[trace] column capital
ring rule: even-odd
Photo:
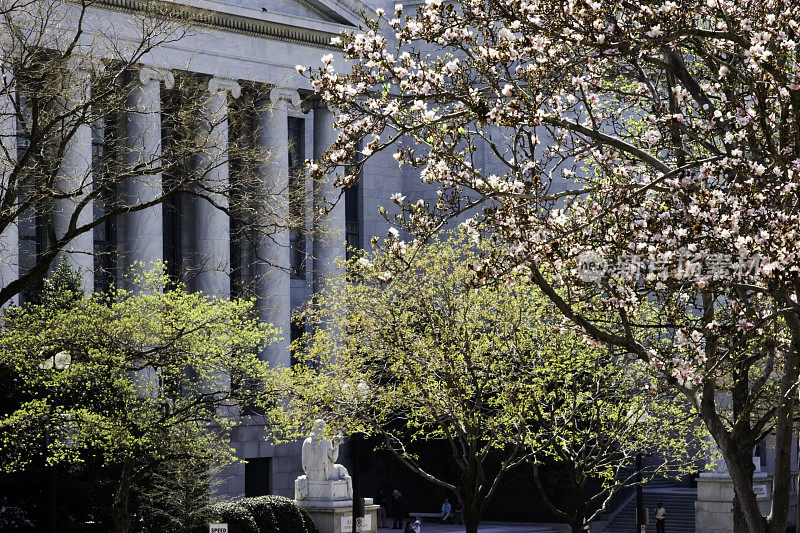
[[[229,78],[219,77],[212,77],[208,83],[208,90],[213,96],[217,93],[226,92],[226,91],[230,93],[231,97],[235,99],[241,97],[241,86],[237,81]]]
[[[324,110],[330,110],[328,103],[318,96],[314,96],[309,98],[304,99],[302,103],[302,113],[308,113],[312,111]]]
[[[174,87],[174,76],[170,70],[157,67],[146,67],[141,68],[139,71],[139,79],[142,84],[146,84],[153,81],[163,82],[166,88],[170,89]]]
[[[300,96],[297,90],[285,87],[274,87],[269,92],[269,100],[274,103],[277,104],[284,102],[291,104],[296,107],[300,105]]]

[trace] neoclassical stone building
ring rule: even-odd
[[[68,59],[69,82],[57,99],[60,112],[76,111],[76,124],[71,123],[55,177],[56,200],[19,208],[14,223],[7,224],[0,237],[0,283],[6,288],[34,270],[44,257],[50,267],[62,256],[80,271],[86,291],[127,285],[125,274],[137,266],[165,260],[169,274],[187,283],[190,289],[221,297],[254,295],[263,319],[280,328],[284,340],[269,347],[263,356],[276,365],[290,365],[289,341],[302,332],[302,326],[290,325],[291,311],[304,303],[336,269],[335,259],[345,256],[345,242],[358,247],[386,228],[376,208],[402,187],[400,170],[389,155],[371,160],[360,185],[347,191],[327,217],[316,214],[339,194],[330,183],[307,183],[303,177],[303,159],[320,155],[332,143],[333,114],[315,100],[306,79],[297,73],[295,65],[318,66],[320,56],[333,51],[329,41],[341,31],[358,25],[360,11],[375,8],[356,0],[201,0],[160,3],[164,10],[189,6],[179,30],[180,36],[164,38],[124,68],[119,112],[91,119],[86,103],[97,88],[95,81],[121,54],[112,41],[135,43],[137,24],[152,16],[154,2],[135,0],[98,0],[89,7],[82,22],[92,37],[85,44],[87,61]],[[239,457],[248,461],[224,473],[220,491],[232,495],[273,493],[290,496],[300,468],[299,445],[272,446],[265,441],[261,417],[244,416],[232,439]],[[260,184],[268,188],[275,216],[291,212],[293,222],[259,221],[271,229],[254,238],[232,214],[239,208],[235,195],[228,194],[245,165],[233,155],[232,144],[262,154],[255,165]],[[18,110],[4,97],[0,133],[6,162],[22,161],[31,140],[24,121],[37,112],[35,99],[26,92],[36,81],[11,76],[10,67],[4,65],[5,95],[20,94]],[[194,101],[193,119],[203,136],[191,140],[196,145],[186,167],[167,161],[170,147],[188,140],[174,127],[181,102]],[[132,178],[118,181],[102,195],[90,196],[107,179],[97,163],[112,152],[132,171]],[[162,198],[182,171],[198,172],[203,176],[191,185],[203,194],[174,193]],[[72,236],[70,230],[105,218],[110,206],[116,206],[120,214]],[[51,243],[68,242],[56,256],[47,256]],[[48,40],[58,27],[48,21],[41,30]],[[13,191],[4,179],[2,192],[18,194],[17,207],[26,193]],[[55,12],[64,14],[77,9],[67,0]],[[76,24],[77,16],[60,15],[60,24]],[[9,302],[22,303],[25,291],[15,294]],[[9,162],[3,176],[12,176]]]

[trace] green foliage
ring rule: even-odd
[[[349,278],[334,281],[305,312],[308,322],[320,326],[295,346],[304,362],[293,369],[294,395],[288,409],[298,434],[305,432],[314,418],[326,418],[331,432],[376,434],[412,471],[457,493],[467,522],[479,519],[506,470],[526,460],[535,465],[558,463],[569,467],[577,484],[561,489],[582,492],[591,480],[601,479],[605,490],[597,506],[621,485],[632,481],[619,478],[620,469],[636,451],[659,451],[666,457],[662,469],[694,466],[688,446],[695,428],[686,422],[686,405],[668,396],[648,393],[652,380],[644,366],[593,342],[558,316],[552,302],[530,283],[476,284],[473,266],[494,245],[486,240],[477,248],[459,234],[447,234],[433,243],[404,245],[390,239],[387,251],[353,259],[348,265]],[[416,441],[444,440],[450,444],[458,475],[446,480],[436,472],[437,467],[411,451]],[[593,302],[585,302],[588,313]]]
[[[273,495],[247,498],[217,503],[212,507],[212,517],[216,520],[229,523],[231,533],[318,533],[317,528],[307,511],[288,498]]]
[[[303,521],[303,525],[307,533],[319,533],[318,529],[311,516],[307,509],[303,507],[298,506],[298,509],[302,517]]]
[[[237,459],[228,443],[228,433],[240,405],[267,406],[282,394],[283,375],[258,358],[259,351],[272,340],[275,330],[255,319],[252,301],[227,301],[185,291],[180,285],[164,293],[165,279],[159,272],[140,274],[138,293],[116,290],[103,297],[83,297],[76,288],[76,277],[63,262],[52,279],[45,282],[40,302],[8,311],[0,340],[0,368],[7,379],[13,401],[0,415],[0,472],[22,471],[34,465],[99,463],[119,472],[115,497],[115,522],[127,514],[128,485],[137,499],[147,492],[140,481],[148,479],[154,483],[146,505],[158,505],[162,512],[149,511],[150,520],[170,519],[168,530],[187,528],[201,519],[208,486],[192,482],[190,470],[212,464],[223,465]],[[231,378],[260,386],[231,390]]]
[[[135,488],[136,500],[133,505],[139,528],[143,532],[154,533],[168,531],[174,533],[188,533],[207,528],[211,515],[211,470],[208,463],[198,458],[182,458],[175,460],[168,460],[161,463],[135,480]]]
[[[263,497],[265,501],[271,507],[274,514],[278,531],[282,533],[286,533],[295,531],[300,532],[307,532],[303,517],[300,511],[300,507],[291,500],[284,497],[272,495]]]
[[[215,522],[228,523],[229,533],[261,533],[255,519],[247,506],[243,504],[241,500],[235,500],[233,501],[225,501],[216,503],[211,509],[212,517]]]
[[[80,273],[71,268],[67,262],[66,258],[62,258],[50,277],[43,280],[40,291],[33,298],[34,302],[39,304],[46,308],[53,309],[71,309],[86,297],[82,288],[82,281]]]
[[[273,509],[272,501],[269,496],[261,496],[263,497],[246,498],[238,501],[252,514],[260,533],[281,533],[278,524],[278,520]]]

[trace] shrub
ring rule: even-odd
[[[306,533],[319,533],[318,529],[310,514],[306,508],[300,506],[297,506],[303,519],[304,524]]]
[[[219,502],[213,505],[211,511],[211,515],[215,521],[228,523],[229,533],[260,533],[259,528],[253,516],[247,506],[244,505],[241,500]]]
[[[258,497],[246,498],[218,503],[213,506],[211,514],[216,521],[228,523],[230,533],[320,533],[307,510],[299,506],[292,500],[284,497],[272,495]]]
[[[272,500],[267,496],[245,498],[240,500],[241,504],[249,510],[256,523],[260,533],[281,533],[278,527],[278,522],[272,507]]]

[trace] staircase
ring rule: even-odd
[[[655,487],[650,484],[644,489],[643,494],[644,505],[648,510],[650,522],[646,529],[646,533],[655,533],[656,529],[654,515],[658,502],[662,503],[666,511],[666,533],[695,533],[695,503],[697,496],[696,489],[672,487],[665,483],[663,487]],[[601,533],[638,533],[636,526],[636,498],[634,497],[625,507],[614,516],[613,520],[604,527]]]

